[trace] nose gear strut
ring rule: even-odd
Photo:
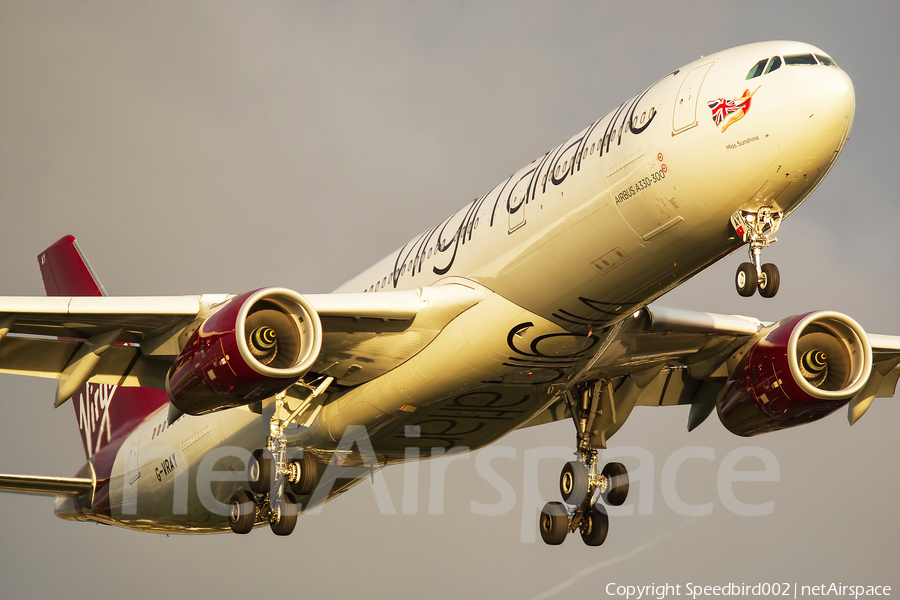
[[[780,277],[777,265],[770,263],[761,264],[761,250],[778,240],[773,236],[779,228],[783,217],[783,212],[770,207],[760,207],[756,212],[740,210],[731,215],[731,225],[745,243],[749,243],[748,251],[750,262],[741,263],[737,270],[735,280],[736,289],[741,296],[750,297],[759,289],[760,295],[767,298],[774,297],[780,285]]]
[[[305,495],[314,491],[317,475],[317,463],[311,454],[305,452],[299,461],[287,461],[287,445],[284,433],[285,428],[307,408],[313,399],[325,391],[335,378],[329,376],[284,420],[279,419],[284,403],[285,392],[275,395],[275,410],[270,422],[270,434],[265,448],[254,451],[247,465],[248,482],[251,492],[241,489],[232,496],[229,523],[234,533],[248,533],[257,520],[268,521],[273,532],[277,535],[289,535],[295,528],[298,510],[294,495],[284,490],[287,483],[294,494]]]

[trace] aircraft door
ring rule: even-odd
[[[525,224],[525,204],[526,198],[524,193],[513,194],[509,199],[509,205],[508,209],[509,215],[509,234]]]
[[[526,205],[530,188],[532,170],[527,173],[518,180],[509,192],[507,196],[508,226],[508,231],[510,234],[526,224],[525,213]]]
[[[682,221],[682,217],[675,214],[675,204],[666,200],[671,197],[671,187],[665,181],[665,171],[660,161],[652,163],[652,169],[641,150],[618,165],[608,176],[607,180],[610,197],[623,218],[632,229],[645,240],[649,241]]]
[[[694,68],[686,75],[676,97],[673,115],[673,136],[697,126],[696,110],[701,86],[713,62],[709,62]]]

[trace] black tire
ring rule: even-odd
[[[294,462],[299,470],[299,477],[297,481],[290,481],[290,487],[294,494],[299,495],[306,495],[310,494],[314,491],[318,475],[318,464],[314,457],[311,453],[304,451],[300,459]]]
[[[629,480],[627,470],[623,464],[616,462],[612,462],[604,466],[601,475],[606,477],[610,480],[610,484],[602,495],[605,503],[611,506],[621,506],[625,501],[629,491]]]
[[[247,466],[248,483],[251,490],[256,493],[260,494],[269,492],[272,484],[273,458],[269,449],[257,449],[253,454]]]
[[[539,527],[542,539],[547,545],[558,545],[565,541],[568,531],[568,515],[563,503],[559,502],[549,502],[543,507],[539,521]]]
[[[780,276],[779,271],[776,265],[771,263],[767,263],[762,265],[761,269],[763,276],[758,282],[758,287],[760,295],[766,298],[774,297],[777,293],[780,286]]]
[[[270,528],[275,535],[282,536],[286,536],[291,534],[296,526],[298,510],[296,503],[292,495],[287,493],[283,495],[283,500],[275,506],[271,506],[273,514],[270,520]]]
[[[758,278],[756,270],[753,263],[745,262],[740,264],[737,270],[735,278],[735,284],[737,292],[743,297],[749,297],[753,296],[757,289]]]
[[[255,524],[257,508],[254,498],[250,493],[242,489],[234,493],[231,499],[231,506],[229,514],[229,523],[233,532],[239,534],[245,534],[250,532]]]
[[[605,510],[601,507],[593,506],[588,514],[584,516],[583,522],[580,528],[581,536],[584,543],[589,546],[599,546],[603,544],[608,534],[609,524],[608,516]]]
[[[564,501],[569,504],[578,505],[584,500],[587,495],[589,486],[589,476],[587,467],[583,463],[576,461],[569,461],[564,466],[561,472],[559,485],[561,495]]]

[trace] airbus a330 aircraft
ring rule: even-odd
[[[598,464],[597,455],[637,406],[690,405],[689,430],[715,410],[727,430],[744,437],[809,423],[848,405],[851,424],[861,417],[875,397],[892,397],[900,371],[900,337],[867,334],[851,317],[830,310],[791,316],[773,324],[751,318],[668,309],[650,302],[744,245],[751,259],[738,267],[735,282],[739,294],[773,296],[779,288],[779,269],[760,260],[782,221],[807,198],[834,164],[849,134],[856,106],[852,81],[824,51],[801,42],[765,42],[722,51],[675,70],[328,295],[303,295],[284,288],[266,288],[232,296],[108,297],[70,236],[38,255],[48,297],[0,297],[0,370],[59,379],[56,406],[72,397],[88,460],[75,478],[0,476],[0,488],[21,492],[57,494],[57,516],[159,532],[246,532],[265,523],[279,536],[292,532],[299,512],[328,500],[384,465],[483,446],[518,428],[572,418],[578,459],[564,465],[559,483],[564,502],[549,502],[537,523],[545,543],[558,544],[577,529],[588,546],[602,544],[609,530],[605,504],[620,505],[629,491],[627,473],[620,463]]]

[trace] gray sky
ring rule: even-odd
[[[662,299],[662,304],[773,320],[814,309],[844,310],[871,332],[899,334],[900,250],[897,174],[900,163],[896,27],[900,20],[898,2],[495,2],[491,3],[285,2],[2,2],[0,15],[0,295],[42,295],[35,255],[65,233],[75,234],[110,294],[135,295],[240,292],[273,284],[313,293],[332,289],[671,70],[720,49],[760,40],[797,39],[822,47],[851,75],[856,89],[857,111],[851,139],[829,177],[784,226],[765,259],[780,264],[783,282],[777,299],[741,299],[734,293],[732,275],[743,254],[730,257]],[[528,457],[537,449],[574,445],[570,422],[535,428],[504,437],[491,467],[515,489],[516,503],[504,516],[474,515],[470,503],[496,504],[501,495],[477,470],[478,454],[448,464],[441,514],[428,514],[435,464],[419,465],[418,514],[402,514],[404,467],[383,470],[397,515],[380,515],[370,484],[362,484],[313,515],[302,516],[292,537],[279,540],[263,529],[246,536],[159,536],[55,519],[50,499],[0,495],[0,578],[4,597],[149,597],[234,598],[268,594],[324,598],[527,597],[604,598],[606,584],[835,583],[900,587],[900,453],[897,449],[900,408],[896,399],[881,400],[851,429],[843,410],[816,424],[745,440],[729,435],[714,417],[688,435],[685,409],[637,409],[609,446],[643,448],[655,459],[652,514],[612,517],[606,545],[589,550],[573,535],[558,549],[521,541]],[[70,406],[52,411],[54,382],[0,375],[0,471],[72,476],[85,460]],[[716,502],[717,469],[731,450],[759,445],[777,458],[780,481],[735,484],[735,494],[746,503],[775,502],[772,515],[743,517],[716,503],[710,516],[690,517],[676,513],[663,498],[660,481],[668,457],[694,445],[714,449],[714,460],[690,460],[680,468],[676,489],[686,503]],[[540,493],[554,501],[560,458],[540,462]],[[280,556],[277,575],[264,568],[272,550]],[[625,506],[636,506],[640,484]],[[739,468],[761,468],[750,459]]]

